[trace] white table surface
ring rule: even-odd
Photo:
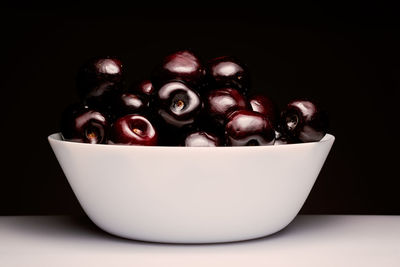
[[[104,233],[84,218],[76,218],[65,216],[0,216],[0,267],[27,266],[67,266],[71,267],[80,266],[161,266],[165,267],[186,266],[290,266],[319,266],[323,267],[336,266],[367,266],[400,267],[400,216],[330,215],[299,215],[287,228],[271,236],[255,240],[233,243],[198,245],[180,245],[139,242],[120,238]]]

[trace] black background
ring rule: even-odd
[[[336,136],[336,142],[301,213],[358,214],[400,214],[398,162],[398,129],[397,100],[400,81],[400,44],[399,23],[395,6],[379,4],[308,6],[301,5],[280,7],[264,6],[207,6],[195,1],[196,7],[175,6],[129,7],[118,4],[108,5],[92,4],[58,7],[33,4],[17,4],[1,8],[1,56],[0,60],[1,116],[1,141],[0,215],[25,214],[82,214],[82,211],[53,154],[47,140],[49,134],[59,131],[59,117],[65,106],[77,100],[74,81],[77,68],[85,60],[96,55],[115,55],[122,58],[128,73],[128,81],[145,78],[162,57],[176,49],[191,48],[205,59],[223,55],[236,55],[250,66],[254,92],[264,92],[282,106],[294,97],[312,97],[323,103],[331,116],[331,133]]]

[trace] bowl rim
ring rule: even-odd
[[[47,138],[50,143],[55,142],[53,143],[66,144],[72,146],[79,146],[83,147],[88,146],[94,148],[104,148],[115,149],[119,148],[128,149],[164,149],[195,150],[229,150],[236,149],[245,150],[268,149],[276,149],[284,147],[287,148],[291,147],[306,146],[310,146],[315,145],[319,143],[334,142],[335,136],[331,134],[327,133],[325,135],[320,141],[314,142],[299,143],[289,144],[276,145],[256,146],[229,146],[207,147],[195,147],[173,146],[145,146],[135,145],[113,144],[96,144],[73,142],[75,141],[62,140],[60,131],[55,133],[50,134]]]

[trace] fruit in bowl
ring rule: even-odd
[[[290,101],[280,113],[276,104],[265,94],[250,95],[249,67],[234,56],[221,56],[208,60],[206,64],[191,50],[180,50],[166,56],[150,75],[152,80],[144,80],[133,86],[133,90],[124,88],[126,74],[121,60],[115,57],[96,57],[85,62],[78,71],[77,86],[81,103],[65,109],[62,121],[61,132],[65,140],[70,141],[93,143],[116,144],[112,139],[127,133],[116,133],[124,128],[114,126],[126,115],[141,115],[146,122],[148,129],[153,129],[158,137],[148,142],[116,142],[120,144],[133,145],[188,146],[192,144],[208,146],[209,142],[185,141],[189,133],[198,132],[215,132],[221,140],[213,143],[218,146],[275,145],[306,142],[315,142],[321,140],[328,130],[328,120],[325,111],[316,103],[310,100],[301,99]],[[253,133],[264,138],[250,138],[251,133],[243,133],[251,126],[239,127],[237,122],[248,122],[251,116],[254,123],[263,121],[264,132]],[[75,118],[79,112],[75,110],[79,105],[85,107],[97,119],[86,116]],[[238,141],[238,136],[246,136],[250,141]],[[231,118],[231,114],[241,110],[242,115]],[[104,122],[98,123],[99,117],[104,117]],[[271,129],[277,134],[272,138]],[[87,123],[82,123],[83,117],[87,119]],[[199,135],[196,140],[200,139],[206,135]],[[81,122],[74,124],[73,119]],[[253,112],[250,117],[249,112]]]
[[[261,237],[277,232],[291,222],[304,203],[334,142],[334,136],[328,134],[328,121],[325,111],[314,101],[302,99],[291,101],[280,111],[275,103],[267,95],[251,94],[248,67],[236,58],[228,56],[219,57],[209,60],[205,65],[193,51],[181,50],[166,56],[151,74],[151,79],[141,81],[128,89],[124,88],[124,69],[121,61],[113,57],[96,58],[86,62],[78,72],[78,88],[80,103],[69,105],[61,116],[61,131],[48,137],[51,146],[75,194],[86,213],[93,222],[107,232],[127,238],[147,241],[181,243],[206,243],[238,241]]]

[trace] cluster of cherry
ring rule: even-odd
[[[64,111],[61,121],[61,133],[65,140],[88,143],[139,145],[192,146],[230,146],[267,145],[319,141],[325,135],[328,125],[327,115],[311,100],[299,99],[292,101],[279,112],[273,101],[265,95],[249,95],[250,81],[248,68],[235,57],[225,56],[211,59],[205,65],[191,50],[182,50],[166,56],[152,73],[149,80],[144,80],[130,89],[124,88],[124,67],[119,59],[112,57],[102,57],[91,59],[80,67],[77,77],[77,88],[82,102],[71,105]]]

